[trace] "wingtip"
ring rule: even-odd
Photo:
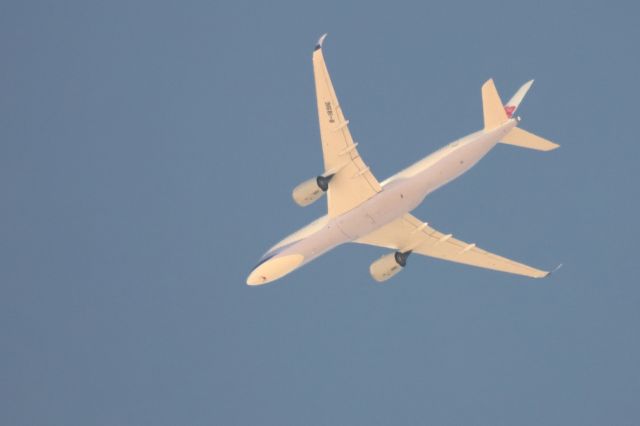
[[[552,270],[547,273],[544,277],[544,278],[548,278],[549,277],[557,271],[562,268],[563,264],[561,263]]]
[[[324,33],[319,39],[316,44],[314,51],[317,50],[321,49],[325,38],[326,38],[327,34],[328,33]]]

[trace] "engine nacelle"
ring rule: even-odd
[[[292,196],[295,202],[300,206],[305,207],[317,201],[328,189],[330,180],[334,175],[324,176],[323,175],[310,179],[302,183],[295,187],[292,193]]]
[[[370,271],[371,276],[378,282],[383,282],[391,278],[402,270],[406,264],[407,259],[411,252],[412,251],[406,252],[396,252],[387,254],[371,264]]]

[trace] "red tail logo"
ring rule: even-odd
[[[516,108],[516,106],[505,106],[504,108],[506,113],[509,118],[512,118],[512,116]]]

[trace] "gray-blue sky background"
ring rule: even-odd
[[[639,237],[637,101],[640,96],[639,9],[633,2],[463,2],[459,3],[235,2],[4,2],[0,4],[0,423],[8,425],[415,424],[462,425],[637,425],[640,421],[640,286],[637,247]],[[551,279],[538,281],[412,256],[405,271],[384,286],[371,281],[367,266],[385,251],[365,246],[343,246],[272,285],[249,289],[243,281],[262,253],[281,238],[325,212],[324,201],[303,210],[293,204],[289,192],[298,183],[322,171],[310,56],[317,37],[328,31],[324,55],[362,156],[380,180],[481,125],[480,85],[492,76],[505,100],[527,79],[537,79],[520,109],[524,127],[563,145],[551,154],[499,146],[468,174],[431,196],[414,213],[440,229],[497,252],[541,267],[566,266]]]

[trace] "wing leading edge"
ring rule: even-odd
[[[352,209],[381,191],[381,186],[362,159],[357,150],[348,127],[349,122],[344,116],[336,95],[323,57],[322,44],[326,34],[319,41],[313,53],[313,64],[319,122],[325,172],[324,176],[333,175],[327,192],[329,217],[335,217]]]
[[[481,249],[474,244],[469,244],[455,238],[450,234],[444,234],[432,228],[427,224],[422,222],[411,214],[406,214],[401,218],[388,224],[368,235],[354,242],[388,248],[401,251],[410,251],[427,256],[449,261],[499,271],[536,278],[546,277],[549,273]]]

